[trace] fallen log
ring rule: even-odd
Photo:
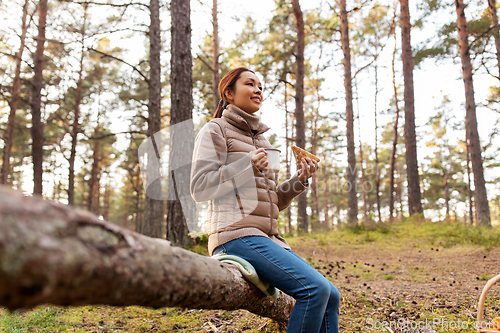
[[[228,310],[245,309],[253,313],[286,323],[295,303],[294,299],[282,293],[277,300],[273,301],[245,279],[235,267],[172,245],[166,240],[148,237],[99,219],[90,212],[22,194],[7,187],[0,186],[0,305],[12,309],[26,309],[41,304],[69,306],[104,304],[115,306],[125,306],[136,305],[155,308],[166,307],[178,307],[194,309],[217,309]]]

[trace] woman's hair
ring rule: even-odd
[[[242,73],[247,71],[255,74],[255,72],[245,67],[239,67],[230,71],[223,77],[219,83],[218,90],[219,95],[220,99],[216,110],[214,113],[213,118],[221,118],[223,111],[229,103],[226,99],[226,91],[231,90],[234,94],[235,88],[235,83],[240,77]]]

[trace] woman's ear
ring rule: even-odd
[[[225,93],[226,100],[229,102],[232,102],[234,99],[233,92],[229,89],[227,89]]]

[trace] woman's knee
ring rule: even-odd
[[[331,283],[330,298],[330,302],[332,302],[338,306],[340,305],[341,297],[341,295],[338,289],[332,284]]]
[[[321,278],[323,279],[318,279],[313,282],[312,285],[313,286],[310,291],[310,296],[316,300],[318,302],[328,303],[331,297],[331,283],[325,278]]]

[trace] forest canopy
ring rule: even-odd
[[[150,236],[170,238],[167,214],[183,215],[173,203],[148,200],[139,147],[154,134],[184,119],[193,119],[190,141],[212,114],[218,100],[216,86],[219,79],[233,67],[246,66],[257,72],[265,86],[261,120],[272,128],[266,135],[273,146],[281,150],[281,180],[296,172],[290,148],[297,143],[323,160],[306,196],[280,215],[281,232],[291,233],[330,229],[339,224],[381,222],[421,213],[435,221],[445,219],[490,226],[500,222],[500,178],[499,97],[500,41],[496,9],[483,2],[470,2],[464,10],[457,1],[423,1],[409,8],[409,16],[404,16],[405,1],[337,2],[276,0],[234,4],[230,1],[193,1],[188,8],[172,8],[167,2],[108,2],[2,0],[0,10],[4,23],[0,29],[0,117],[2,164],[1,181],[15,189],[88,210],[109,221]],[[203,233],[203,205],[197,205],[197,223]],[[167,157],[173,142],[166,141],[163,152]],[[167,174],[161,187],[168,188],[170,179]],[[179,178],[178,187],[186,186],[186,180]]]

